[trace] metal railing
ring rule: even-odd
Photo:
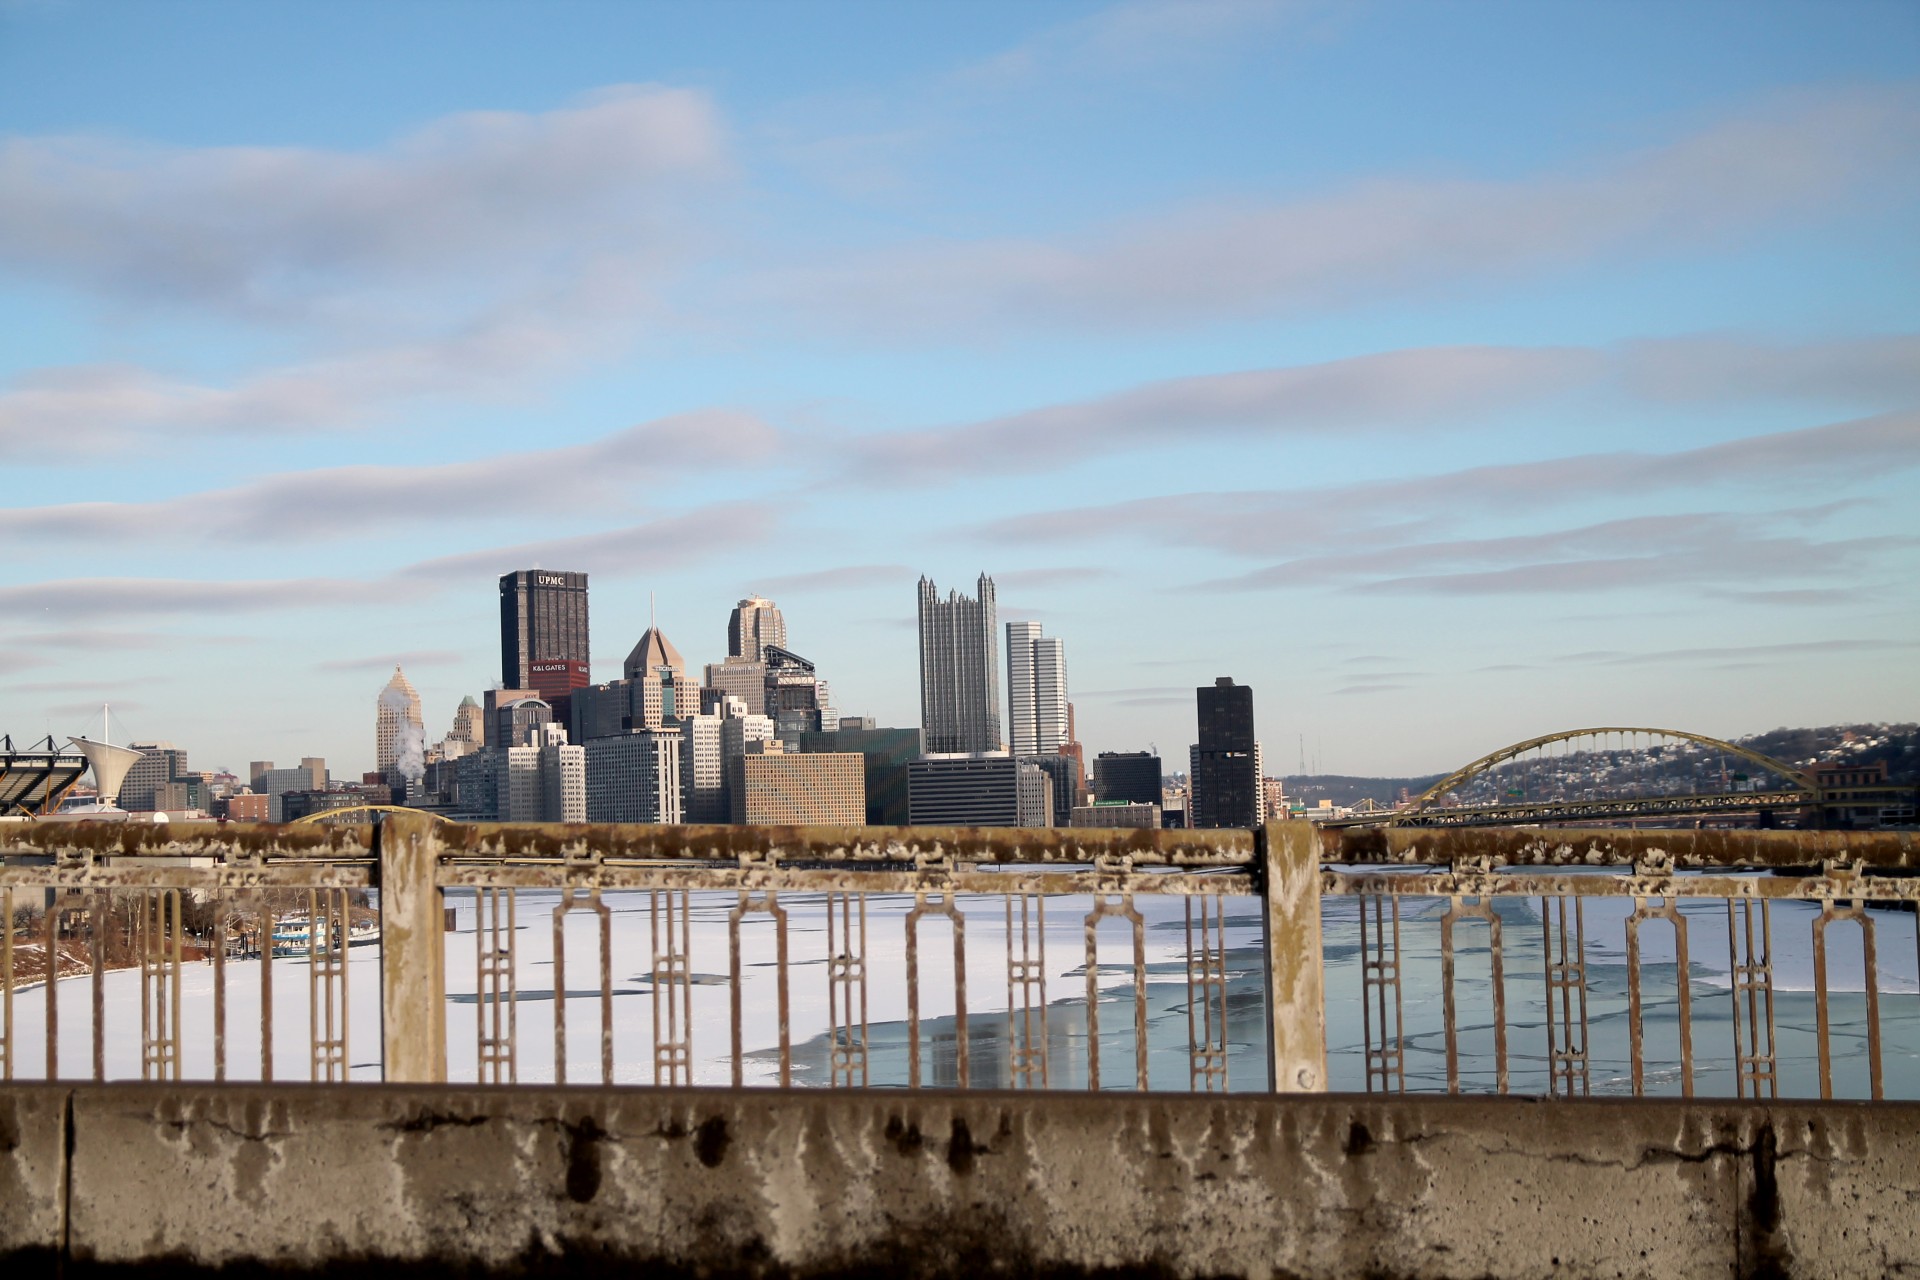
[[[1919,835],[1903,833],[1555,829],[1328,831],[1291,821],[1253,832],[450,825],[395,813],[377,829],[29,824],[0,828],[0,1074],[59,1076],[685,1084],[1322,1090],[1911,1096],[1920,1092]]]

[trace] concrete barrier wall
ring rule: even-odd
[[[304,1272],[376,1260],[440,1271],[601,1273],[647,1264],[675,1274],[1126,1274],[1180,1276],[1880,1275],[1920,1269],[1920,1105],[1807,1105],[1307,1096],[1248,1098],[923,1093],[125,1085],[0,1088],[0,1271],[269,1266]]]

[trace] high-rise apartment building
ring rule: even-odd
[[[1043,636],[1041,622],[1017,621],[1006,623],[1009,716],[1007,726],[1013,756],[1031,756],[1057,753],[1069,740],[1066,666],[1062,640]]]
[[[588,576],[584,573],[546,571],[537,569],[504,574],[499,580],[503,685],[512,689],[533,689],[551,704],[590,683]]]
[[[939,600],[934,582],[924,576],[919,583],[919,629],[922,724],[928,753],[967,753],[996,751],[1002,748],[999,708],[996,605],[993,581],[983,573],[977,580],[977,596],[970,598],[951,590],[946,600]]]
[[[1191,799],[1189,821],[1194,828],[1232,828],[1257,826],[1262,819],[1261,758],[1254,730],[1252,689],[1235,683],[1231,677],[1219,677],[1214,685],[1196,688],[1199,742],[1191,750]]]
[[[786,647],[786,630],[782,614],[773,602],[757,595],[740,601],[730,615],[728,630],[729,656],[754,662],[763,659],[767,646]]]
[[[395,672],[378,696],[376,715],[376,771],[391,782],[397,777],[418,777],[424,769],[425,736],[420,696],[405,676],[401,667],[396,663]]]

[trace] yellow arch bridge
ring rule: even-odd
[[[1324,826],[1448,827],[1568,823],[1580,821],[1623,821],[1646,817],[1754,817],[1765,826],[1777,816],[1794,815],[1807,825],[1823,825],[1827,812],[1841,803],[1824,793],[1812,776],[1794,766],[1751,749],[1708,736],[1665,728],[1605,726],[1568,730],[1524,740],[1488,754],[1448,774],[1402,808],[1329,820]],[[1771,786],[1679,794],[1615,797],[1519,796],[1486,803],[1447,803],[1450,796],[1527,755],[1561,743],[1610,738],[1621,744],[1611,750],[1643,750],[1628,743],[1664,740],[1692,743],[1738,761],[1772,781]],[[1845,804],[1861,804],[1864,792],[1886,792],[1888,799],[1911,794],[1911,788],[1849,788]]]

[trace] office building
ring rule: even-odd
[[[537,569],[504,574],[499,580],[502,666],[502,684],[510,689],[532,689],[551,705],[590,683],[588,576],[584,573],[546,571]]]
[[[1188,819],[1194,828],[1234,828],[1258,826],[1262,818],[1261,759],[1255,739],[1252,689],[1235,683],[1231,677],[1219,677],[1213,686],[1200,686],[1196,691],[1199,740],[1190,751],[1191,798]]]
[[[1048,776],[1052,807],[1047,825],[1062,827],[1069,825],[1072,811],[1076,803],[1077,785],[1076,763],[1071,757],[1056,753],[1016,757],[1023,763],[1038,769]]]
[[[1063,641],[1043,636],[1041,622],[1018,621],[1006,623],[1009,716],[1007,724],[1011,753],[1019,758],[1057,753],[1069,740],[1067,681]]]
[[[993,581],[982,573],[977,582],[977,596],[970,598],[952,590],[945,601],[939,599],[934,582],[924,577],[919,580],[919,633],[922,724],[928,752],[941,754],[990,752],[1002,750],[997,663],[997,619]]]
[[[862,756],[852,753],[787,753],[778,741],[756,742],[729,763],[729,789],[732,821],[748,825],[863,825],[866,812]]]
[[[293,791],[325,791],[329,789],[329,777],[324,758],[305,757],[297,768],[275,769],[273,761],[255,761],[250,764],[250,783],[252,791],[268,798],[268,821],[277,822],[286,821],[281,796]]]
[[[666,729],[642,729],[625,735],[595,739],[585,743],[586,821],[597,823],[637,822],[674,824],[684,821],[681,731]]]
[[[187,752],[171,742],[130,743],[128,749],[141,752],[141,757],[129,766],[118,792],[118,806],[129,812],[154,812],[162,810],[160,793],[166,784],[186,781],[189,777]]]
[[[778,608],[772,601],[755,595],[740,601],[730,615],[728,627],[728,652],[730,657],[752,662],[762,660],[767,646],[785,647],[787,641],[784,620]]]
[[[397,663],[393,675],[378,695],[376,709],[376,771],[389,782],[408,777],[418,778],[424,770],[425,736],[420,697]]]
[[[758,715],[766,713],[768,666],[763,660],[729,656],[724,662],[706,664],[701,711],[711,714],[720,714],[721,701],[727,697],[738,697],[745,705],[747,713]]]
[[[1161,759],[1149,751],[1130,752],[1102,752],[1095,757],[1093,791],[1098,802],[1144,803],[1160,806],[1163,781]]]
[[[682,821],[694,824],[720,824],[730,821],[730,808],[727,796],[725,761],[722,748],[723,715],[702,713],[680,720],[680,773]]]
[[[764,649],[765,677],[765,714],[774,720],[776,736],[791,745],[796,744],[802,733],[830,731],[837,727],[838,719],[831,706],[831,697],[826,682],[818,678],[813,662],[773,644]]]
[[[1161,810],[1157,804],[1100,801],[1093,804],[1076,806],[1071,810],[1070,827],[1081,828],[1159,829],[1161,825]]]
[[[633,702],[644,719],[634,727],[663,728],[683,717],[699,713],[698,691],[686,678],[684,662],[679,652],[656,626],[649,626],[629,654],[623,668],[623,679],[637,683],[642,687]]]
[[[491,722],[486,733],[489,745],[503,748],[537,746],[542,740],[541,732],[544,726],[555,723],[553,708],[543,699],[527,691],[503,691],[491,691],[499,697],[490,696]]]
[[[909,812],[912,825],[1050,827],[1053,808],[1051,778],[1040,768],[1002,753],[931,754],[909,765]]]
[[[584,748],[568,743],[565,728],[544,720],[535,725],[528,745],[492,746],[461,760],[459,808],[464,812],[476,812],[493,820],[507,822],[586,822],[586,764]],[[471,760],[473,772],[486,774],[484,786],[473,787],[466,767]]]
[[[441,744],[441,754],[443,759],[453,759],[478,749],[486,744],[485,715],[477,702],[469,695],[464,697],[456,711],[453,725]]]
[[[798,751],[809,753],[853,752],[862,756],[867,825],[907,825],[910,820],[909,793],[909,766],[924,753],[922,734],[918,728],[877,728],[870,717],[841,717],[838,731],[804,733],[799,736]]]

